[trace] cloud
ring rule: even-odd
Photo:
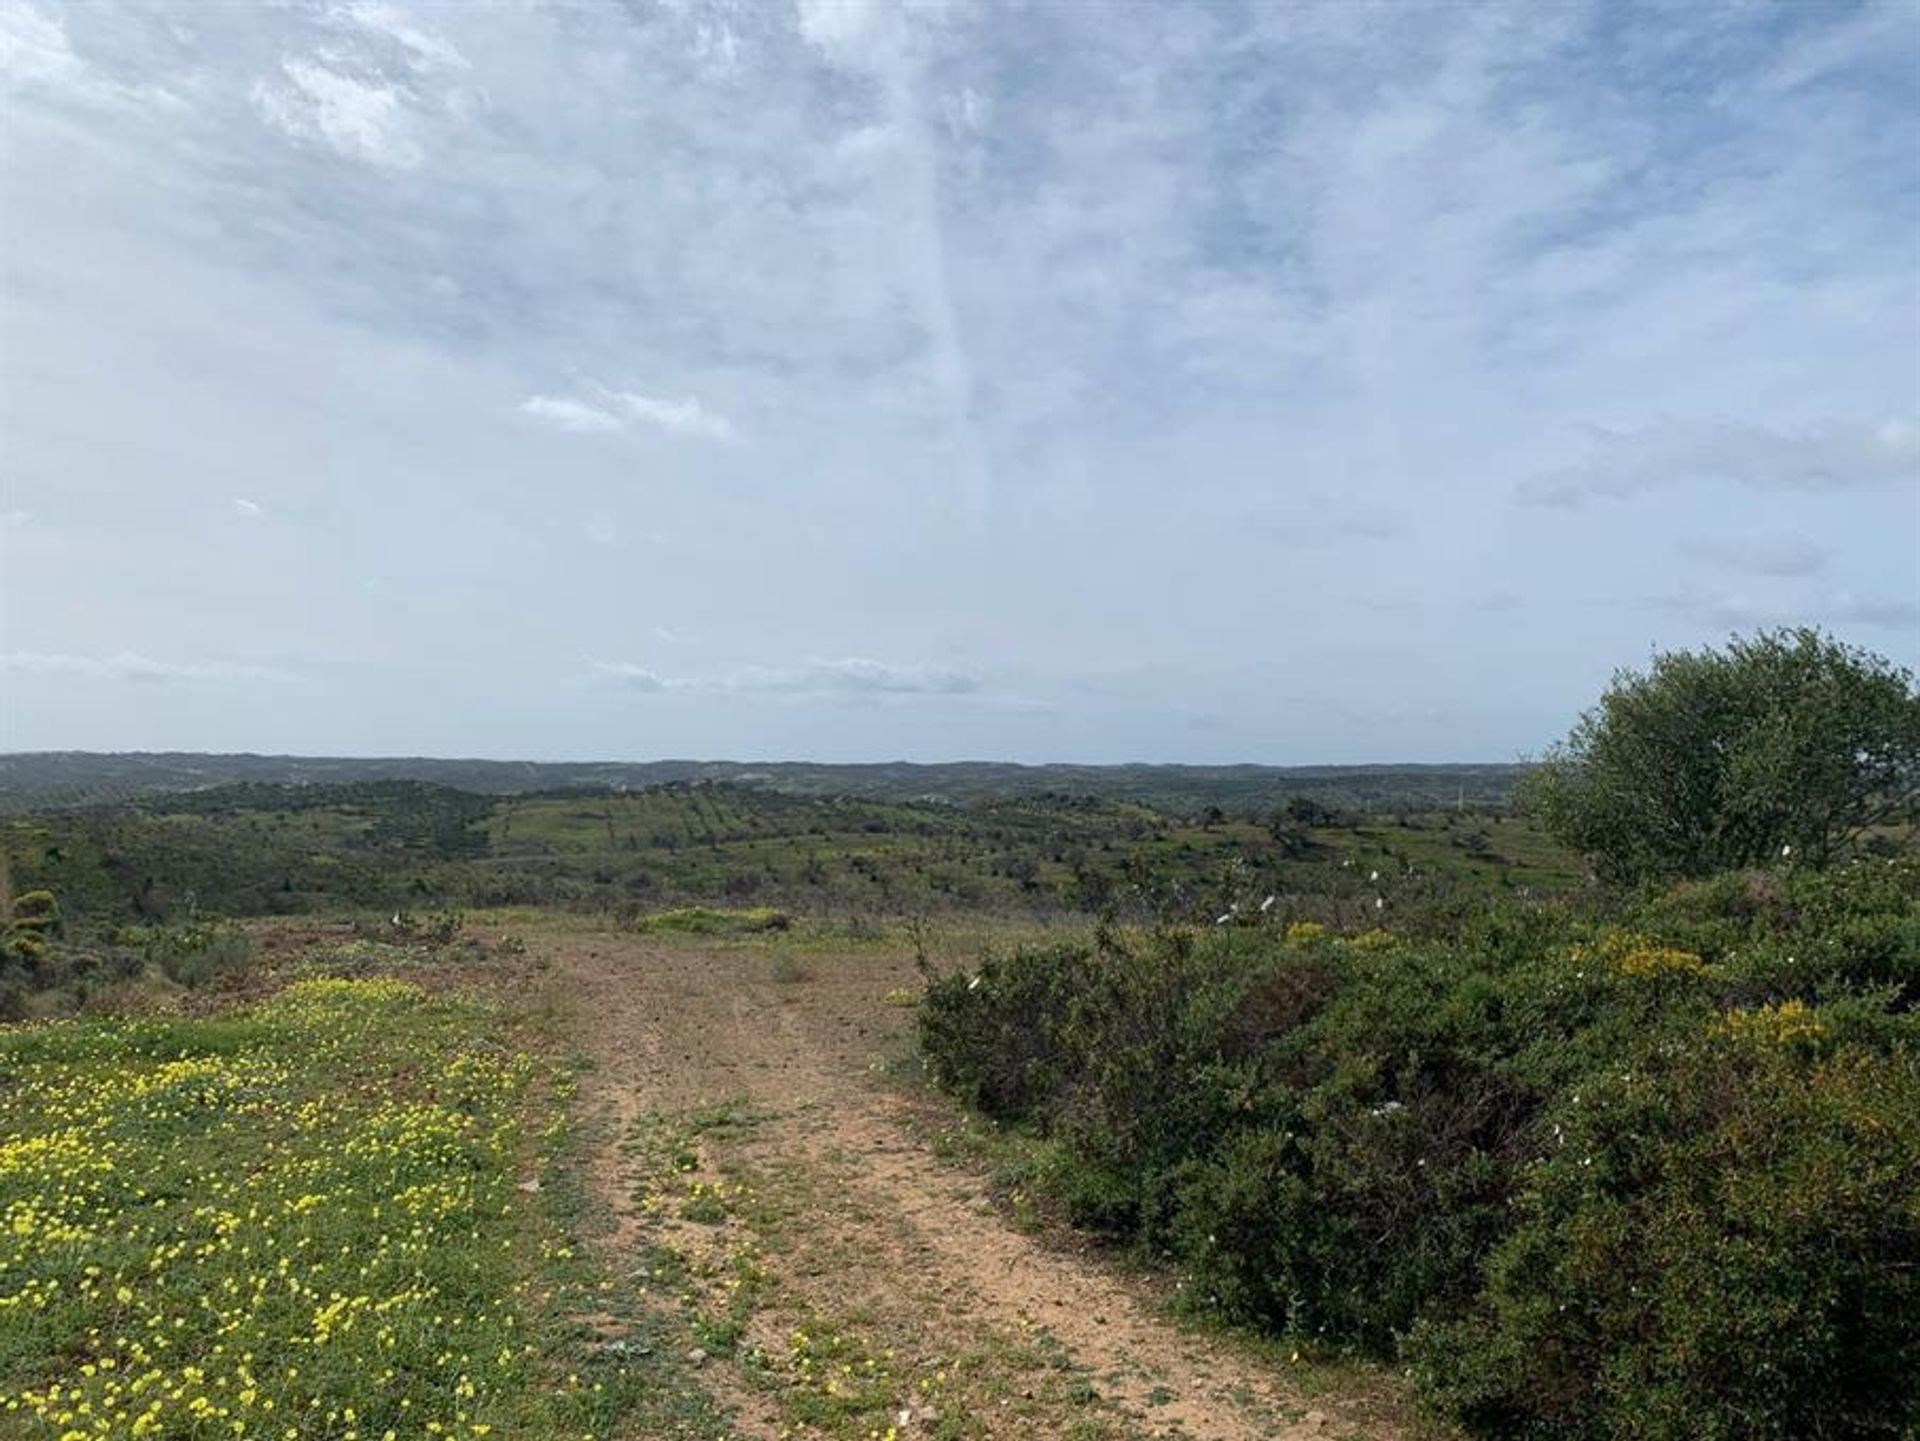
[[[904,34],[903,18],[887,0],[797,0],[796,10],[800,35],[830,59],[846,65],[879,68],[891,60]]]
[[[631,689],[651,693],[663,692],[672,689],[703,689],[699,683],[685,680],[669,680],[646,668],[628,662],[608,661],[593,661],[592,668],[600,674],[619,681]]]
[[[410,68],[421,71],[470,69],[470,63],[463,53],[443,37],[424,30],[413,24],[402,11],[391,5],[363,0],[332,12],[338,20],[372,34],[390,39],[400,47]]]
[[[1914,597],[1913,438],[1916,357],[1910,128],[1918,27],[1900,5],[1742,7],[1410,3],[1247,5],[979,5],[960,0],[451,5],[414,0],[0,4],[0,213],[10,218],[0,330],[15,341],[0,401],[0,504],[36,518],[0,536],[0,615],[35,618],[0,649],[265,658],[326,617],[297,707],[275,689],[179,685],[153,705],[100,705],[102,682],[18,683],[8,743],[612,753],[624,751],[1313,759],[1503,755],[1551,734],[1608,664],[1806,601],[1912,664],[1902,608],[1861,597]],[[587,685],[512,685],[487,654],[543,655],[555,632],[672,697],[613,705]],[[820,670],[836,636],[879,658],[939,657],[982,679],[942,690],[931,669]],[[1059,724],[1000,723],[1005,687],[1058,698]],[[1447,726],[1382,721],[1411,694],[1454,709]],[[1074,676],[1137,663],[1126,695],[1075,688]],[[1325,605],[1286,625],[1282,568]],[[1828,554],[1808,563],[1766,538],[1800,530]],[[1169,719],[1175,705],[1226,719],[1211,737]],[[1325,676],[1326,704],[1289,700],[1300,675]],[[687,647],[648,634],[648,616],[699,636]]]
[[[251,92],[256,108],[265,119],[294,139],[321,141],[343,156],[398,170],[419,165],[423,152],[410,133],[410,123],[397,88],[360,79],[311,60],[289,56],[281,62],[285,84],[259,80]]]
[[[631,393],[609,392],[607,398],[636,420],[678,433],[718,440],[734,439],[734,429],[726,419],[705,409],[697,399],[664,400]]]
[[[1784,626],[1859,626],[1911,634],[1920,623],[1920,606],[1910,602],[1859,597],[1845,592],[1814,599],[1801,605],[1783,605],[1736,593],[1709,593],[1686,591],[1653,599],[1652,606],[1699,623],[1730,630],[1750,630]]]
[[[265,514],[264,508],[256,502],[246,498],[236,497],[231,501],[235,511],[242,516],[249,518],[263,518]]]
[[[87,69],[75,54],[59,20],[26,3],[0,4],[0,75],[15,83],[45,82],[72,85],[81,81]]]
[[[624,430],[627,424],[621,417],[573,398],[541,396],[528,397],[519,407],[520,412],[565,431],[576,433],[609,433]]]
[[[1773,535],[1692,537],[1679,542],[1678,550],[1683,556],[1698,563],[1733,572],[1772,577],[1800,577],[1816,573],[1826,564],[1827,556],[1823,549],[1802,535],[1785,532]]]
[[[172,92],[157,83],[127,85],[109,79],[75,52],[60,17],[45,14],[25,0],[0,0],[0,81],[24,91],[36,88],[56,93],[68,99],[103,108],[145,105],[178,108],[179,102]]]
[[[1920,480],[1920,428],[1910,421],[1890,420],[1877,425],[1837,419],[1805,430],[1787,431],[1749,423],[1668,420],[1637,430],[1593,429],[1589,458],[1579,465],[1533,477],[1520,485],[1517,498],[1529,505],[1575,509],[1594,499],[1625,499],[1648,492],[1708,482],[1733,482],[1753,489],[1827,494]]]
[[[665,399],[611,389],[595,384],[590,386],[591,401],[575,396],[531,396],[519,406],[520,412],[572,433],[612,433],[624,431],[635,422],[685,436],[721,441],[735,440],[737,434],[728,419],[707,409],[697,398]]]
[[[645,667],[625,662],[593,661],[593,669],[636,690],[653,693],[675,691],[739,695],[776,695],[846,699],[907,696],[970,696],[981,690],[978,678],[968,673],[921,664],[898,666],[867,659],[851,658],[842,660],[814,662],[791,668],[748,666],[718,677],[664,677]]]
[[[134,652],[124,651],[114,655],[100,656],[15,652],[0,654],[0,669],[30,674],[83,676],[92,678],[146,682],[196,681],[288,681],[293,676],[277,668],[220,660],[179,662],[154,659]]]

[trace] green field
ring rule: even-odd
[[[1107,914],[1130,920],[1203,920],[1274,897],[1285,910],[1326,920],[1349,920],[1378,899],[1423,906],[1457,893],[1565,888],[1585,880],[1577,862],[1514,816],[1453,810],[1365,815],[1308,804],[1301,821],[1280,812],[1173,816],[1136,803],[1064,796],[1015,797],[970,804],[803,797],[731,784],[674,784],[641,791],[493,797],[398,780],[338,787],[241,785],[147,799],[127,806],[45,812],[0,822],[0,836],[16,890],[50,888],[75,920],[177,921],[199,915],[293,914],[347,907],[393,912],[541,904],[630,917],[684,903],[776,906],[819,919],[991,913],[1039,918]]]

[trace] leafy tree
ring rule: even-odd
[[[1822,866],[1858,842],[1869,828],[1907,813],[1920,790],[1920,702],[1911,673],[1874,654],[1801,627],[1734,639],[1724,649],[1658,654],[1647,673],[1618,672],[1600,701],[1521,783],[1520,802],[1560,840],[1588,855],[1612,879],[1695,876],[1782,856]]]

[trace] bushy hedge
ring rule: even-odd
[[[1115,942],[1022,951],[933,983],[920,1012],[922,1046],[938,1079],[976,1106],[1049,1137],[1047,1192],[1067,1216],[1173,1259],[1194,1304],[1253,1324],[1402,1357],[1436,1406],[1483,1435],[1590,1437],[1819,1437],[1912,1435],[1920,1405],[1920,865],[1876,860],[1825,874],[1728,876],[1695,883],[1599,922],[1536,904],[1467,917],[1449,938],[1337,937],[1312,926],[1165,933],[1129,948]]]

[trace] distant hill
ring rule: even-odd
[[[488,795],[577,789],[628,790],[678,782],[716,781],[805,796],[849,796],[881,801],[943,801],[963,804],[1050,792],[1140,803],[1171,814],[1196,814],[1214,805],[1236,815],[1265,811],[1294,795],[1306,795],[1331,806],[1370,812],[1435,809],[1461,804],[1483,809],[1504,807],[1521,766],[1506,764],[1330,766],[1032,765],[987,762],[847,764],[667,760],[648,762],[538,762],[426,758],[342,758],[237,754],[41,752],[0,754],[0,814],[120,803],[148,796],[247,782],[282,785],[417,781]]]

